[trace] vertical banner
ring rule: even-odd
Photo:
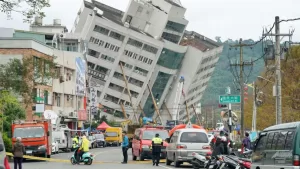
[[[97,94],[97,90],[95,88],[91,87],[90,90],[89,101],[90,99],[90,106],[89,104],[90,108],[90,113],[94,115],[96,115],[98,111],[98,110],[97,106],[98,108]]]
[[[82,58],[78,57],[76,59],[76,95],[79,96],[85,96],[86,86],[86,80],[85,75],[86,69],[85,62]]]

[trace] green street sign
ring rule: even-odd
[[[236,103],[240,103],[241,101],[241,96],[239,95],[234,95],[236,96],[233,95],[231,96],[219,96],[219,103],[221,104]]]
[[[36,97],[35,100],[38,101],[44,101],[44,99],[40,97]]]

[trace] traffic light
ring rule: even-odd
[[[219,104],[219,108],[226,108],[227,106],[228,105]]]

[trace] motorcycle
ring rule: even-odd
[[[222,160],[222,156],[216,156],[218,157],[213,157],[210,159],[206,161],[205,160],[204,167],[204,168],[209,169],[219,169],[222,164],[223,164]]]
[[[88,152],[84,153],[82,156],[80,161],[78,162],[77,162],[75,154],[76,150],[77,152],[79,148],[77,148],[72,156],[70,160],[71,162],[71,164],[76,165],[74,164],[80,163],[84,163],[86,165],[91,165],[94,159],[94,155]]]
[[[203,168],[205,164],[205,163],[207,160],[208,159],[204,156],[194,152],[195,153],[192,153],[193,158],[191,162],[194,169],[196,169]]]
[[[219,168],[222,169],[250,169],[251,167],[251,160],[243,158],[240,158],[236,156],[232,155],[226,155],[228,156],[223,156],[223,165]]]

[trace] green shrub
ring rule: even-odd
[[[11,152],[12,150],[12,139],[8,137],[7,133],[3,133],[3,139],[6,151],[7,152]]]

